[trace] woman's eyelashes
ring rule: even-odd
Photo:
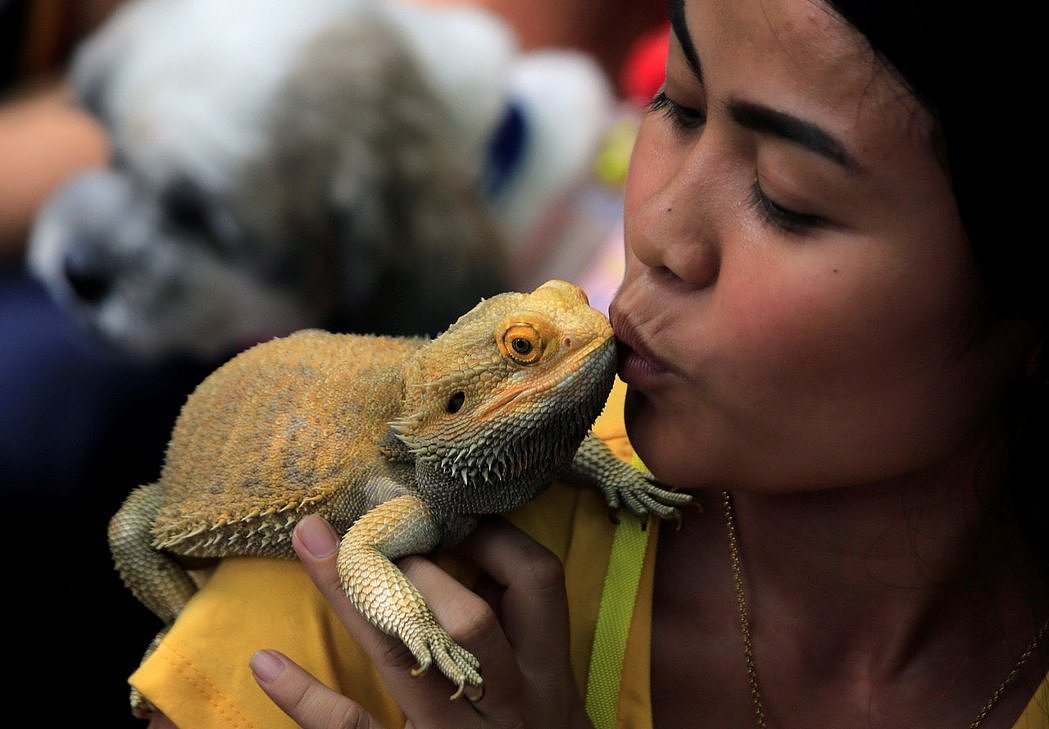
[[[818,215],[795,211],[778,204],[764,193],[756,177],[749,190],[748,203],[759,215],[764,223],[772,225],[791,234],[800,235],[824,225],[826,221]],[[695,130],[703,127],[707,120],[705,111],[685,106],[673,100],[664,89],[660,89],[649,103],[647,111],[660,113],[671,122],[674,127],[683,131]]]
[[[697,129],[706,123],[706,112],[684,106],[671,99],[666,93],[664,89],[660,89],[650,102],[648,106],[649,112],[661,112],[675,127],[685,130]]]
[[[825,220],[818,215],[799,212],[783,207],[767,196],[761,187],[756,177],[750,188],[748,199],[749,204],[759,215],[765,223],[770,224],[786,232],[799,235],[808,232],[825,224]]]

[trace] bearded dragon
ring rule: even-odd
[[[169,626],[198,588],[184,567],[185,558],[217,558],[240,555],[292,558],[291,529],[305,514],[320,513],[343,535],[336,564],[349,599],[374,626],[400,639],[417,659],[419,673],[434,665],[459,688],[483,686],[479,662],[439,625],[419,592],[392,562],[402,557],[456,544],[483,516],[511,510],[536,496],[557,476],[598,486],[612,510],[623,505],[639,515],[675,519],[691,497],[668,491],[620,460],[589,431],[613,384],[616,359],[613,333],[606,317],[590,307],[582,290],[563,281],[550,281],[529,294],[506,293],[484,300],[436,339],[346,335],[307,330],[248,349],[215,371],[190,396],[175,425],[159,481],[134,490],[109,525],[109,544],[119,573],[134,595]],[[133,693],[133,709],[141,714],[145,701]]]

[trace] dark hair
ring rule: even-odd
[[[1038,116],[1024,106],[1033,98],[1035,66],[1031,62],[1037,41],[1027,24],[1010,11],[954,0],[825,0],[832,9],[865,37],[875,53],[890,65],[918,99],[931,111],[938,124],[937,146],[951,180],[961,216],[996,311],[1041,322],[1046,318],[1045,278],[1034,264],[1037,246],[1028,244],[1032,219],[1043,183],[1039,179],[1024,192],[1019,174],[1038,169],[1032,153],[1041,153],[1034,122]]]
[[[1046,46],[1034,36],[1039,24],[1009,8],[949,0],[825,0],[828,6],[865,37],[874,53],[890,66],[935,119],[937,126],[935,143],[953,187],[958,209],[983,280],[981,302],[985,316],[1016,318],[1035,325],[1042,347],[1041,362],[1018,383],[1007,407],[1008,439],[1004,495],[1039,556],[1049,564],[1049,463],[1043,454],[1049,442],[1049,352],[1044,351],[1049,295],[1041,248],[1048,242],[1035,225],[1044,188],[1040,116],[1031,110],[1037,89],[1034,56]]]

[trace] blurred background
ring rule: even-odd
[[[112,567],[105,538],[107,522],[132,488],[157,479],[170,429],[187,394],[225,357],[196,357],[178,353],[145,361],[95,338],[49,295],[40,281],[27,270],[26,253],[34,221],[43,203],[76,173],[110,165],[112,154],[106,131],[77,101],[68,82],[69,65],[78,44],[97,30],[122,3],[115,0],[0,0],[0,485],[6,522],[15,526],[8,554],[16,568],[7,590],[17,658],[12,664],[19,690],[10,695],[37,723],[50,724],[85,717],[113,726],[142,726],[128,715],[126,679],[160,625],[123,587]],[[621,203],[624,175],[638,115],[661,82],[666,40],[664,0],[478,0],[510,27],[522,51],[562,47],[586,54],[598,64],[616,98],[607,129],[588,169],[522,248],[514,250],[510,265],[522,287],[555,276],[581,283],[597,308],[605,308],[621,274]],[[416,0],[429,5],[449,5],[443,0]]]

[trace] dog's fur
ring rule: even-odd
[[[487,146],[507,107],[508,74],[517,54],[507,30],[491,17],[470,9],[438,11],[369,0],[253,0],[139,0],[123,10],[78,52],[72,79],[81,100],[105,125],[112,143],[112,169],[89,173],[67,184],[44,206],[30,245],[30,263],[58,299],[107,340],[138,354],[155,355],[181,350],[211,356],[305,326],[322,325],[346,331],[434,335],[484,296],[507,287],[504,250],[508,237],[522,236],[550,198],[552,179],[540,179],[502,208],[478,193]],[[558,159],[546,175],[570,179],[569,168],[589,152],[602,116],[605,90],[579,59],[570,61],[591,97],[573,101],[585,108],[587,139],[572,138],[577,160]],[[552,163],[549,154],[532,161],[533,170]],[[564,108],[547,117],[566,121]]]

